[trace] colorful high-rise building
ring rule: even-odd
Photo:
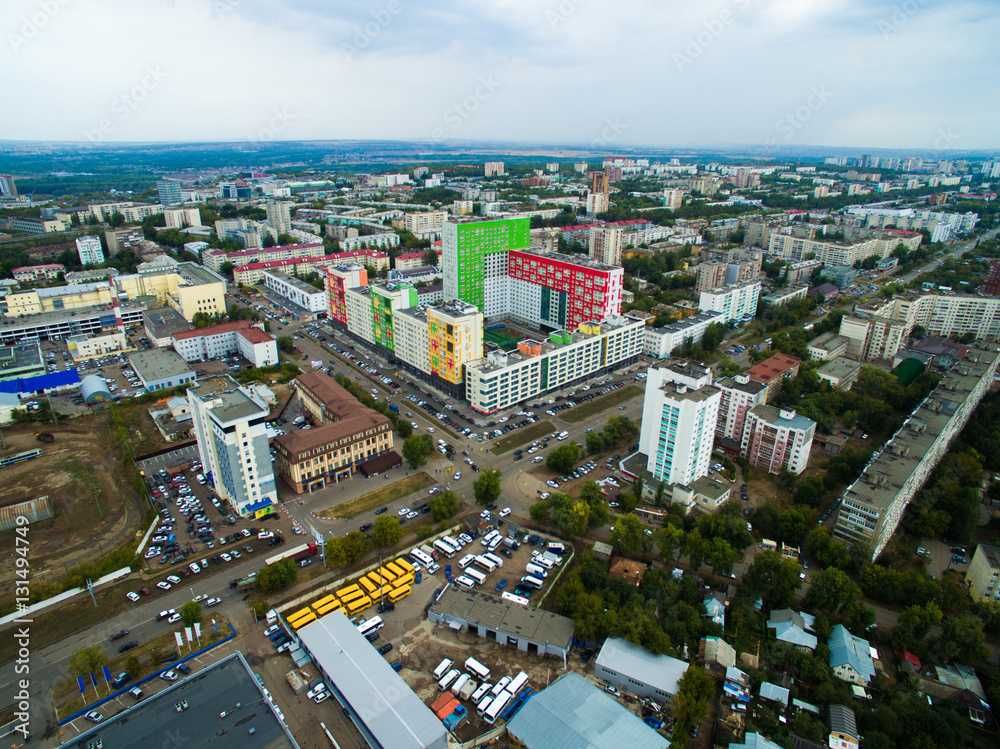
[[[536,325],[575,329],[581,322],[598,322],[620,314],[624,276],[624,268],[609,266],[584,256],[534,251],[512,251],[509,258],[510,292],[509,314]]]
[[[330,299],[328,317],[347,327],[348,322],[345,295],[346,290],[367,285],[368,281],[367,272],[364,266],[354,263],[326,268],[326,288]]]
[[[465,364],[483,358],[483,316],[474,306],[459,302],[452,302],[429,307],[426,311],[428,335],[428,356],[431,373],[451,384],[456,385],[463,381]]]
[[[408,308],[416,306],[418,302],[418,293],[415,287],[408,285],[387,284],[371,286],[372,313],[372,329],[375,343],[384,347],[390,351],[395,351],[393,316],[395,310]]]
[[[445,301],[459,300],[473,305],[487,317],[505,313],[508,280],[508,253],[513,250],[529,249],[530,243],[530,218],[524,217],[482,221],[446,222],[443,227],[442,264]],[[500,303],[494,312],[494,303]]]

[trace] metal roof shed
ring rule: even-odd
[[[508,732],[524,744],[527,749],[618,749],[623,746],[632,749],[665,749],[670,742],[648,726],[634,714],[575,672],[569,672],[529,700],[507,725]]]
[[[447,749],[447,734],[443,725],[405,682],[347,618],[342,611],[337,611],[307,626],[297,633],[305,650],[310,654],[337,698],[346,709],[364,736],[372,738],[373,745],[401,749]]]

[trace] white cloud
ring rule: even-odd
[[[280,111],[292,115],[277,137],[284,139],[405,139],[434,137],[589,144],[612,122],[627,123],[614,137],[622,146],[760,143],[769,138],[792,144],[923,147],[943,125],[961,134],[960,148],[997,146],[999,22],[989,1],[902,0],[891,6],[875,6],[856,0],[717,0],[695,3],[678,0],[488,0],[475,4],[446,0],[348,0],[332,3],[321,0],[8,0],[0,45],[0,97],[20,104],[6,119],[3,138],[78,140],[110,120],[109,140],[252,139]],[[818,85],[834,93],[789,135],[775,126],[796,111]],[[155,87],[143,86],[151,70],[162,71]]]

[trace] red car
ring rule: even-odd
[[[150,592],[149,588],[145,587],[139,589],[139,593],[144,596],[149,596]]]

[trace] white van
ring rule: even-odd
[[[444,658],[434,671],[433,675],[436,680],[440,680],[443,676],[450,669],[453,664],[453,660],[446,658]]]
[[[532,563],[526,564],[526,571],[528,575],[543,579],[547,577],[548,571],[543,567]]]
[[[459,677],[460,673],[459,669],[451,669],[438,683],[439,690],[443,692],[447,690],[452,683]]]
[[[198,483],[203,485],[206,483],[206,479],[204,475],[200,473],[196,475],[196,479]]]
[[[557,439],[561,441],[567,439],[569,435],[567,431],[562,431],[557,437]]]

